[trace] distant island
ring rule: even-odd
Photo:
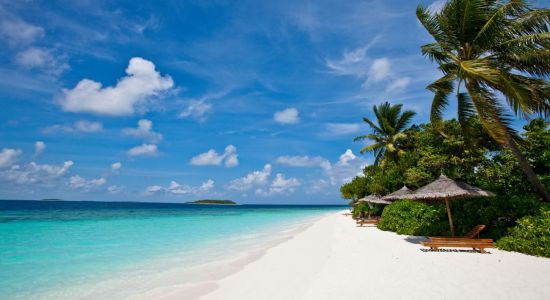
[[[55,198],[45,198],[41,199],[41,201],[64,201],[63,199]]]
[[[187,202],[190,204],[214,204],[231,205],[236,205],[237,203],[233,201],[229,200],[196,200],[198,201]]]

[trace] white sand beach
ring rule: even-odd
[[[466,250],[461,251],[427,252],[417,243],[424,238],[403,236],[369,227],[357,227],[352,219],[340,212],[320,219],[291,239],[269,249],[258,259],[247,264],[239,271],[220,279],[204,282],[194,287],[194,293],[171,291],[156,296],[165,299],[188,299],[192,298],[207,299],[550,299],[550,286],[547,281],[550,276],[550,259],[491,249],[485,255]]]

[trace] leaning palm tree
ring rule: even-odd
[[[547,116],[550,112],[550,85],[547,80],[550,75],[550,9],[533,9],[524,0],[512,0],[505,3],[498,0],[449,0],[438,13],[419,5],[416,12],[419,20],[436,41],[422,46],[422,54],[438,64],[443,76],[426,87],[434,93],[431,109],[431,121],[434,125],[441,124],[443,110],[449,105],[449,95],[456,91],[458,106],[458,119],[467,134],[468,120],[477,115],[482,124],[495,141],[507,148],[516,156],[522,169],[538,194],[546,201],[550,201],[548,193],[519,149],[520,138],[511,125],[513,115],[524,117],[539,114]]]
[[[386,102],[377,106],[373,106],[373,110],[378,124],[365,117],[362,119],[372,128],[373,133],[356,137],[354,141],[372,140],[374,143],[364,147],[359,151],[362,153],[369,152],[373,152],[375,159],[375,165],[379,165],[383,170],[388,160],[396,160],[404,151],[400,148],[402,140],[407,136],[403,132],[415,114],[415,112],[407,110],[401,113],[402,104],[394,105]]]

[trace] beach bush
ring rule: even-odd
[[[456,235],[460,236],[465,234],[478,224],[483,224],[487,226],[485,230],[481,232],[481,236],[497,240],[506,234],[509,228],[513,227],[518,219],[532,214],[538,210],[541,204],[536,195],[527,195],[521,196],[500,196],[488,198],[480,198],[456,200],[451,202],[451,206]]]
[[[550,205],[546,204],[540,208],[539,213],[531,216],[525,216],[517,221],[517,225],[511,228],[506,236],[497,241],[497,247],[503,250],[520,252],[523,253],[538,256],[550,257]]]
[[[430,204],[408,200],[400,200],[386,206],[382,214],[382,217],[377,226],[380,230],[393,231],[399,234],[414,235],[437,235],[448,229],[445,206],[439,203],[435,204]]]
[[[358,202],[357,204],[353,206],[352,213],[353,218],[356,219],[360,217],[361,213],[362,212],[363,212],[365,216],[370,212],[370,207],[369,207],[367,202]]]

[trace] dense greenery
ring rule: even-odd
[[[532,186],[528,184],[525,174],[519,170],[518,163],[508,149],[501,150],[496,143],[492,141],[477,119],[471,119],[470,124],[469,139],[465,138],[459,122],[455,120],[442,121],[437,130],[431,123],[414,125],[405,131],[406,137],[403,141],[404,154],[396,161],[389,161],[382,173],[381,167],[374,165],[367,166],[363,171],[363,175],[355,178],[341,187],[342,197],[351,200],[360,198],[370,194],[377,194],[384,195],[401,188],[404,184],[413,189],[420,187],[434,180],[442,173],[449,177],[504,195],[521,195],[534,193]],[[541,119],[535,119],[524,127],[523,140],[520,149],[533,165],[542,181],[550,183],[550,131],[546,122]]]
[[[431,205],[420,202],[408,200],[399,200],[387,206],[382,213],[382,217],[377,227],[382,230],[393,231],[400,234],[413,235],[432,235],[437,234],[445,230],[448,226],[444,205]]]
[[[537,214],[523,217],[518,221],[516,226],[510,229],[508,235],[504,237],[497,242],[497,246],[501,249],[511,251],[515,251],[538,256],[550,257],[550,205],[543,205]]]
[[[439,12],[432,12],[427,7],[419,6],[417,10],[418,19],[435,41],[421,47],[423,55],[438,64],[443,76],[426,87],[434,93],[431,111],[431,122],[436,126],[440,123],[444,109],[449,105],[450,95],[456,91],[458,119],[464,129],[468,131],[468,121],[472,118],[479,118],[483,126],[495,141],[510,150],[538,194],[546,201],[550,201],[550,196],[536,175],[532,167],[518,147],[522,143],[512,125],[512,120],[507,105],[516,115],[527,116],[537,113],[548,115],[550,111],[550,85],[547,81],[550,71],[550,37],[548,31],[550,20],[550,9],[532,9],[526,1],[518,0],[506,2],[498,0],[448,0]],[[503,94],[506,101],[499,99],[499,94]]]
[[[217,204],[232,205],[237,204],[236,202],[229,200],[198,200],[196,201],[190,202],[188,203],[197,204]]]

